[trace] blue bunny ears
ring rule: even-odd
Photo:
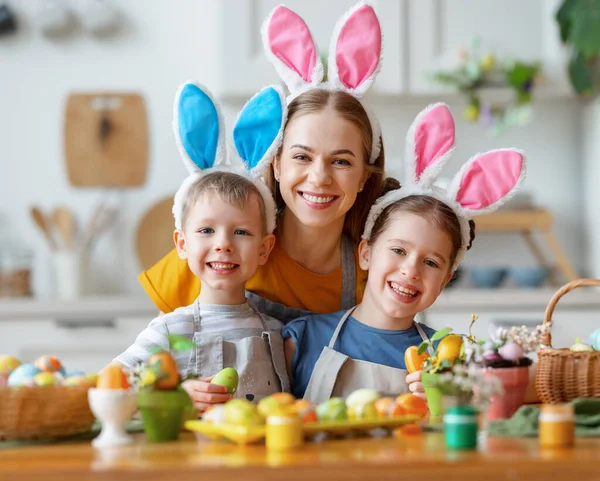
[[[209,90],[197,83],[189,81],[180,87],[175,98],[173,127],[177,145],[185,165],[191,174],[183,183],[176,195],[173,208],[176,228],[180,229],[183,202],[191,185],[201,176],[210,171],[230,171],[246,177],[256,185],[264,199],[267,218],[267,229],[270,234],[275,228],[276,207],[271,192],[261,179],[282,142],[283,129],[287,116],[287,111],[284,92],[280,88],[271,86],[264,88],[248,101],[240,113],[234,127],[232,136],[233,146],[228,149],[224,123],[220,110]]]

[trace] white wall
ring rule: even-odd
[[[28,216],[28,208],[34,203],[46,208],[61,204],[74,208],[83,220],[102,193],[97,189],[75,189],[68,184],[62,150],[62,117],[66,95],[72,90],[137,90],[145,95],[149,115],[150,153],[147,183],[143,188],[124,191],[120,194],[123,206],[120,221],[110,236],[101,241],[93,259],[94,283],[98,292],[141,292],[135,277],[140,268],[135,256],[134,239],[135,229],[145,210],[155,202],[176,190],[185,173],[175,147],[171,130],[172,102],[176,87],[186,79],[197,78],[210,87],[217,88],[217,0],[171,0],[117,1],[127,22],[123,34],[113,39],[98,40],[81,31],[70,40],[56,42],[43,37],[31,24],[31,15],[37,3],[32,0],[13,0],[10,4],[20,17],[22,28],[16,36],[0,38],[0,211],[12,233],[36,251],[35,287],[39,296],[51,295],[52,288],[47,247]],[[582,250],[580,195],[579,105],[569,99],[536,104],[534,121],[527,128],[510,130],[501,138],[491,138],[478,127],[460,121],[462,105],[456,100],[449,103],[457,119],[457,147],[455,162],[448,167],[454,173],[459,162],[476,152],[502,146],[512,146],[524,149],[529,157],[529,175],[526,184],[539,204],[552,208],[557,218],[557,236],[578,268],[586,264]],[[380,99],[374,104],[383,126],[390,171],[399,174],[394,165],[402,151],[405,133],[415,115],[432,99]],[[469,263],[534,263],[521,239],[510,236],[485,236],[481,235],[469,257]],[[229,118],[242,104],[228,104],[224,110]]]
[[[585,226],[584,237],[585,250],[589,255],[587,260],[590,276],[600,279],[600,218],[599,214],[600,204],[600,98],[585,106],[583,118],[583,163],[586,174],[583,180],[584,204],[585,202],[584,215]]]

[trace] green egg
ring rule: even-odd
[[[231,394],[235,393],[237,389],[239,380],[238,374],[236,370],[232,368],[225,368],[222,370],[213,377],[211,384],[221,385],[227,387],[227,392]]]

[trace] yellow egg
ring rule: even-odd
[[[40,372],[34,376],[34,381],[36,385],[41,386],[51,386],[59,383],[56,377],[53,372]]]
[[[259,413],[255,405],[244,399],[233,399],[225,404],[223,416],[226,423],[231,424],[245,426],[249,426],[263,424],[263,419]]]
[[[377,409],[375,405],[375,401],[371,401],[373,402],[360,403],[349,406],[347,412],[349,419],[354,420],[374,420],[378,418],[379,414]]]
[[[6,355],[4,356],[0,356],[0,375],[3,375],[7,377],[19,366],[23,363],[20,360],[13,356]]]

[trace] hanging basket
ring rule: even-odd
[[[542,341],[545,348],[538,350],[538,365],[535,382],[536,390],[542,402],[551,404],[569,402],[577,398],[600,398],[600,351],[588,351],[576,352],[566,348],[556,349],[552,347],[550,332],[544,336]],[[600,279],[577,279],[562,286],[553,296],[546,309],[544,323],[551,323],[553,312],[559,300],[566,294],[579,287],[592,286],[600,286]]]

